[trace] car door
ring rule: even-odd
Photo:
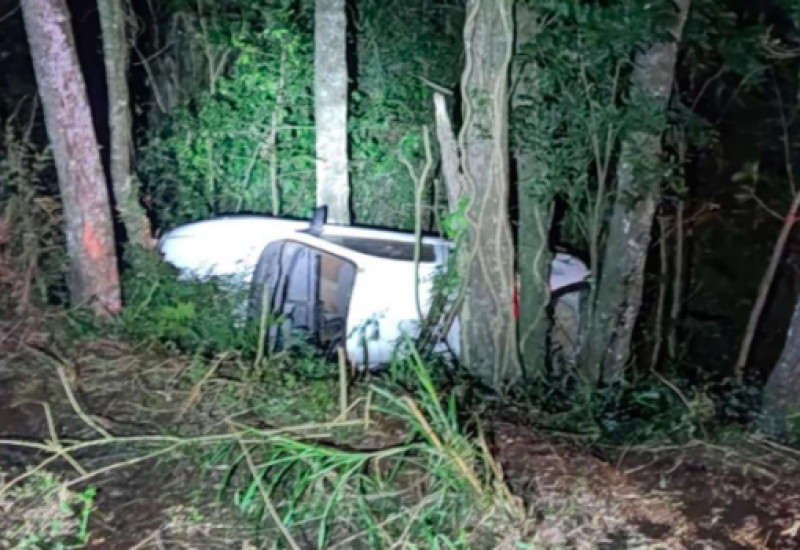
[[[265,247],[260,256],[251,280],[249,308],[251,318],[258,322],[265,321],[268,328],[265,335],[270,351],[277,351],[291,347],[294,342],[304,339],[312,340],[316,331],[318,299],[317,294],[318,285],[316,279],[318,271],[316,264],[317,259],[311,250],[299,243],[281,239]]]
[[[268,245],[261,254],[251,281],[250,304],[250,317],[259,322],[263,319],[268,321],[265,337],[270,351],[278,351],[289,348],[304,341],[317,346],[329,353],[345,341],[347,315],[357,269],[353,263],[328,252],[296,241],[280,240]]]

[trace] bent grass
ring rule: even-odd
[[[82,409],[61,363],[48,355],[33,351],[53,365],[75,416],[98,438],[79,440],[60,439],[50,407],[44,406],[50,434],[46,441],[0,438],[0,447],[35,450],[46,455],[38,464],[0,485],[0,500],[46,474],[62,458],[73,472],[64,472],[50,494],[79,490],[105,474],[157,459],[199,460],[205,473],[225,471],[218,495],[253,521],[266,541],[281,539],[290,548],[458,548],[485,547],[499,527],[520,518],[524,513],[508,489],[479,432],[477,436],[467,434],[460,425],[452,398],[444,405],[421,358],[413,353],[407,364],[421,384],[413,394],[402,395],[373,384],[364,396],[348,403],[347,378],[339,375],[339,411],[335,420],[259,429],[234,420],[231,414],[218,432],[188,437],[159,434],[116,436]],[[357,445],[366,428],[388,419],[404,426],[402,441],[362,448]],[[193,408],[203,387],[220,365],[211,362],[207,375],[194,385],[180,410],[185,412]],[[127,459],[86,466],[84,456],[116,456],[124,449]],[[89,541],[86,516],[82,518],[81,538]]]

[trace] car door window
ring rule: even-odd
[[[329,351],[345,342],[347,327],[347,316],[356,275],[356,266],[350,261],[302,243],[285,240],[272,243],[263,250],[253,277],[251,291],[251,308],[257,320],[266,305],[273,317],[282,319],[278,326],[272,326],[269,332],[270,348],[276,351],[290,346],[290,340],[300,337]]]

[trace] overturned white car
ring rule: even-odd
[[[274,350],[286,346],[289,335],[301,332],[307,340],[329,351],[343,345],[351,362],[359,366],[374,367],[389,362],[403,333],[415,335],[432,301],[434,276],[446,266],[453,247],[450,241],[425,235],[419,244],[412,233],[325,224],[324,208],[318,210],[311,222],[259,216],[229,216],[188,224],[169,231],[159,240],[159,249],[165,260],[176,267],[184,278],[224,277],[249,288],[248,313],[258,320],[266,308],[279,322],[269,330],[269,345]],[[557,319],[565,325],[553,332],[561,348],[574,348],[580,329],[579,298],[589,273],[585,264],[571,255],[561,253],[556,255],[551,266],[550,283]],[[442,346],[457,354],[459,350],[457,319]]]

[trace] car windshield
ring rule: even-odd
[[[408,261],[414,261],[415,243],[383,239],[333,235],[324,235],[320,237],[327,241],[364,254],[395,260]],[[429,244],[421,244],[419,262],[435,262],[436,258],[434,247]]]

